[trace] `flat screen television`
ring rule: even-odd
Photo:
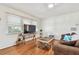
[[[36,32],[36,26],[34,25],[29,25],[29,33],[32,33]]]
[[[36,31],[36,26],[34,25],[28,25],[24,24],[24,33],[35,33]]]

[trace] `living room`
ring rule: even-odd
[[[66,51],[67,53],[61,51],[62,49],[61,50],[58,50],[58,48],[60,49],[60,47],[63,46],[56,42],[55,42],[55,39],[56,41],[61,41],[61,36],[62,36],[62,34],[67,34],[67,33],[70,33],[71,34],[72,32],[75,32],[76,34],[79,34],[78,32],[79,32],[79,23],[78,22],[79,20],[78,19],[79,19],[79,3],[20,3],[20,4],[19,3],[2,3],[2,4],[0,4],[0,54],[7,55],[9,54],[9,55],[12,54],[13,56],[14,54],[17,55],[17,54],[21,54],[22,55],[24,54],[24,55],[31,55],[32,54],[32,55],[41,55],[42,54],[42,55],[55,55],[55,53],[57,54],[60,54],[63,55],[66,54],[66,55],[69,55],[70,54],[70,55],[75,55],[76,54],[78,55],[79,53],[78,47],[75,48],[75,47],[74,48],[72,47],[71,48],[68,46],[65,47],[64,46],[62,47],[64,51]],[[73,41],[78,40],[79,38],[77,37],[75,39],[70,40],[70,42],[68,44],[70,44],[71,43],[71,41],[73,42]],[[43,41],[39,39],[43,39],[46,40],[47,39],[47,42]],[[45,44],[42,43],[42,44],[39,44],[39,42],[37,41],[44,42]],[[69,47],[69,49],[66,50],[67,47]],[[41,45],[41,47],[39,47],[38,45]],[[72,51],[68,51],[70,49],[70,50],[72,49]],[[34,49],[30,47],[34,47]],[[17,51],[21,51],[21,52],[17,52]],[[54,49],[57,51],[55,52]],[[20,39],[23,39],[22,41]],[[52,42],[52,43],[49,43],[49,42]],[[31,48],[30,50],[28,49]],[[24,25],[26,26],[24,27]],[[21,34],[20,36],[19,34]],[[28,39],[27,37],[29,37]],[[21,41],[20,43],[19,41]],[[56,43],[58,44],[56,45]],[[57,46],[58,48],[56,48]],[[21,48],[23,48],[22,50]],[[37,49],[38,47],[39,49]],[[74,51],[73,53],[72,51]],[[29,30],[28,27],[29,27]],[[29,52],[26,52],[29,51]],[[24,37],[24,36],[26,36]],[[49,39],[51,39],[49,40]],[[53,46],[53,45],[55,45]],[[64,49],[65,48],[65,50]],[[42,49],[40,50],[40,49]],[[16,50],[14,51],[14,50]],[[28,50],[26,51],[26,50]],[[32,51],[30,52],[30,51]],[[8,52],[10,52],[8,53]],[[40,52],[42,52],[40,53]],[[23,36],[22,35],[23,35]],[[63,40],[62,40],[63,41]],[[16,46],[17,45],[17,46]],[[60,46],[59,46],[60,45]],[[15,47],[16,46],[16,47]],[[27,48],[26,48],[27,47]],[[56,49],[55,49],[56,48]],[[46,50],[47,49],[47,50]],[[56,50],[57,49],[57,50]],[[76,49],[76,50],[75,50]],[[12,50],[13,50],[13,51]],[[74,50],[75,50],[75,51]],[[58,52],[58,53],[57,53]],[[69,52],[69,53],[68,53]]]

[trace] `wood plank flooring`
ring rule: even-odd
[[[54,51],[48,50],[44,50],[40,49],[35,46],[35,42],[32,40],[30,41],[29,41],[24,44],[22,44],[18,46],[14,46],[3,49],[0,50],[0,55],[50,55],[54,54]]]

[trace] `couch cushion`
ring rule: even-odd
[[[70,46],[74,46],[76,42],[77,41],[63,41],[60,43],[66,45]]]
[[[77,47],[79,47],[79,40],[78,40],[75,45]]]

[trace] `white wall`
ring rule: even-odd
[[[42,25],[43,33],[44,36],[47,36],[51,34],[55,34],[55,36],[58,40],[59,39],[61,34],[65,33],[69,33],[73,32],[69,29],[74,26],[78,27],[77,28],[77,31],[75,32],[79,33],[79,25],[75,25],[78,24],[79,24],[79,12],[72,12],[74,13],[69,13],[57,16],[52,17],[54,16],[50,17],[52,18],[45,19],[42,21]]]
[[[18,10],[13,9],[5,6],[1,6],[0,4],[0,19],[1,17],[0,24],[0,49],[4,48],[15,45],[15,41],[17,40],[17,34],[14,34],[10,35],[6,32],[8,32],[7,21],[7,16],[6,12],[7,12],[18,15],[24,17],[26,17],[27,19],[27,17],[35,20],[39,20],[38,19],[38,18],[33,17]],[[40,21],[38,21],[38,22],[39,22]]]

